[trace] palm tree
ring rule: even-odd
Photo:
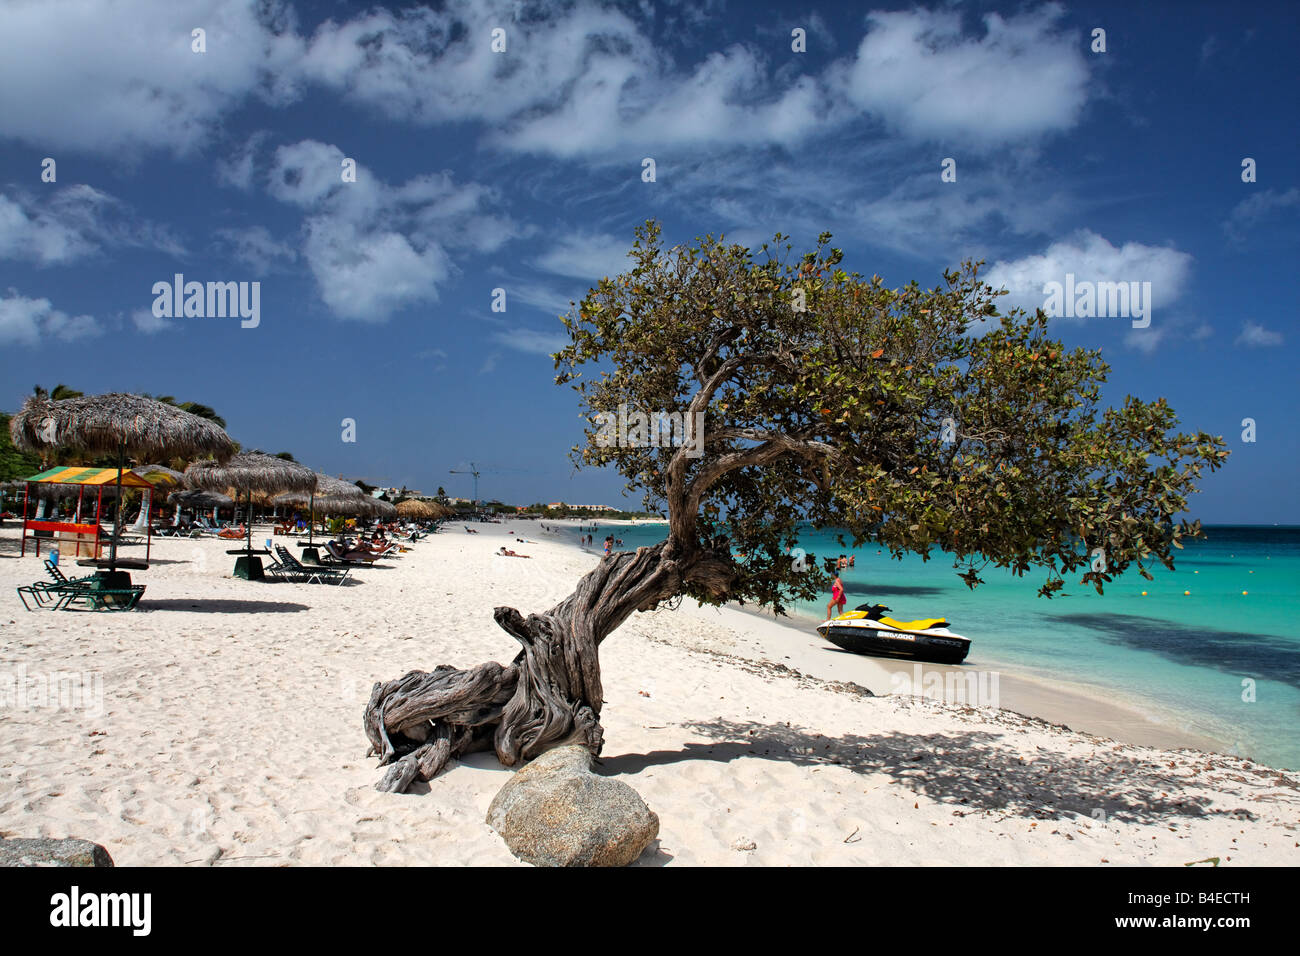
[[[34,386],[33,393],[36,397],[51,400],[60,400],[68,398],[74,398],[84,396],[83,392],[71,388],[61,383],[51,391],[39,385]]]
[[[142,393],[143,396],[178,408],[182,410],[214,422],[224,429],[227,422],[210,406],[194,402],[177,402],[174,396],[168,395],[161,395],[155,396],[148,393]]]

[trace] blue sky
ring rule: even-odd
[[[1234,455],[1193,504],[1203,520],[1297,523],[1296,255],[1300,253],[1295,4],[1019,4],[505,3],[396,4],[21,0],[0,5],[0,407],[15,409],[35,384],[166,394],[215,406],[244,446],[286,451],[328,473],[468,496],[470,480],[447,472],[477,461],[485,498],[620,503],[616,474],[573,470],[565,451],[582,436],[573,393],[555,386],[549,353],[562,343],[555,315],[603,274],[617,272],[637,222],[657,217],[672,243],[712,231],[755,245],[780,229],[806,245],[828,229],[852,270],[933,286],[945,268],[976,256],[1014,304],[1041,306],[1044,281],[1150,281],[1153,301],[1149,328],[1115,316],[1056,320],[1067,344],[1101,348],[1114,369],[1107,398],[1167,396],[1187,425],[1225,436]],[[238,318],[155,318],[153,285],[178,273],[188,280],[261,282],[260,325],[243,329]],[[506,312],[491,311],[493,288],[506,289]],[[357,182],[342,182],[342,160],[356,160]],[[1242,442],[1243,418],[1256,421],[1256,442]],[[356,442],[343,442],[342,419],[356,420]],[[956,182],[941,181],[943,160],[956,160]],[[643,158],[655,159],[655,182],[642,182]],[[792,50],[792,30],[805,30],[806,53]],[[1105,29],[1105,52],[1092,52],[1094,28]],[[1256,161],[1256,182],[1241,180],[1246,157]],[[55,160],[55,182],[42,181],[43,159]],[[504,30],[505,52],[492,51],[495,28]]]

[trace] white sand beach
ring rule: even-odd
[[[495,604],[539,611],[562,599],[597,558],[543,534],[535,522],[476,525],[476,536],[452,524],[388,566],[360,570],[350,586],[247,582],[231,577],[230,541],[155,539],[153,567],[134,576],[148,591],[134,612],[26,612],[13,589],[44,577],[38,560],[18,557],[18,529],[10,523],[0,536],[0,836],[83,837],[104,844],[118,865],[521,865],[483,820],[488,805],[511,771],[481,753],[403,795],[381,793],[360,720],[372,684],[417,669],[512,659],[517,646],[491,619]],[[922,864],[1173,865],[1217,858],[1224,865],[1293,865],[1300,860],[1300,775],[1188,747],[1213,745],[1081,693],[1000,676],[1000,709],[946,703],[894,691],[902,666],[841,653],[773,621],[732,609],[701,608],[684,606],[635,616],[602,645],[605,747],[598,769],[632,784],[661,819],[660,835],[639,865],[861,865]],[[496,556],[503,543],[532,559]],[[68,698],[69,674],[87,694]],[[63,674],[65,694],[44,694]]]

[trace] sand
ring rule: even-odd
[[[233,578],[225,540],[155,540],[153,567],[134,576],[149,588],[138,611],[26,613],[12,588],[43,577],[37,559],[17,557],[17,528],[0,532],[0,837],[81,837],[104,844],[119,865],[520,865],[484,821],[487,805],[510,773],[489,754],[475,755],[405,795],[381,794],[360,719],[372,684],[417,669],[512,659],[515,643],[491,621],[493,605],[542,610],[562,598],[598,558],[545,535],[534,522],[448,527],[387,567],[363,569],[350,587],[248,582]],[[1194,749],[1173,729],[1082,694],[1000,675],[997,702],[1038,716],[990,706],[966,706],[909,694],[898,676],[911,667],[843,654],[778,623],[732,609],[697,608],[687,604],[633,617],[602,646],[605,746],[599,769],[636,787],[661,820],[661,834],[639,865],[979,864],[1178,865],[1216,857],[1225,865],[1294,865],[1300,857],[1300,775]],[[494,555],[502,544],[534,557],[528,560]],[[1116,739],[1058,726],[1070,722]]]

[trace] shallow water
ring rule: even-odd
[[[852,607],[864,603],[884,603],[901,619],[946,616],[955,631],[973,639],[968,664],[1095,687],[1143,710],[1148,716],[1224,742],[1226,749],[1270,765],[1300,770],[1300,527],[1208,526],[1205,540],[1188,542],[1173,571],[1158,569],[1149,583],[1133,570],[1108,585],[1104,596],[1074,581],[1051,601],[1035,595],[1044,578],[1030,574],[1022,578],[991,568],[981,572],[986,582],[971,592],[941,555],[927,562],[910,555],[898,562],[871,545],[855,550],[839,544],[832,533],[807,531],[798,544],[820,558],[855,553],[856,567],[840,573]],[[614,528],[624,550],[663,539],[664,524]],[[798,606],[793,623],[810,628],[823,619],[827,597]],[[595,532],[598,546],[609,529]]]

